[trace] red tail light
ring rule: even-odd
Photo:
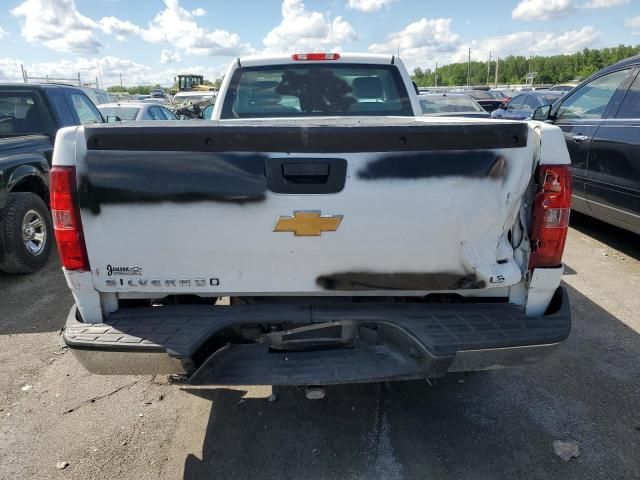
[[[290,57],[295,61],[317,61],[332,60],[336,60],[340,59],[340,53],[301,53],[299,54],[294,54]]]
[[[54,229],[57,244],[63,267],[69,270],[79,270],[86,271],[90,270],[78,207],[75,201],[76,174],[75,167],[59,166],[54,166],[50,173],[50,199]]]
[[[533,210],[532,247],[529,264],[530,269],[541,267],[554,267],[560,265],[568,230],[571,203],[572,187],[572,181],[571,172],[568,165],[541,165],[536,172],[539,188],[535,197]]]

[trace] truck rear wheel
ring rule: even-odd
[[[38,195],[28,192],[17,192],[9,195],[4,214],[4,219],[2,231],[4,250],[4,257],[0,263],[0,269],[7,273],[21,274],[34,272],[43,266],[47,261],[52,247],[53,233],[52,223],[49,211],[44,201]]]

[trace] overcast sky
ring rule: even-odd
[[[640,43],[640,0],[457,0],[448,2],[431,0],[137,0],[0,0],[0,82],[21,80],[20,63],[33,76],[43,75],[73,77],[80,71],[83,79],[91,81],[100,76],[105,86],[119,84],[121,73],[125,86],[146,83],[172,84],[174,75],[181,72],[201,73],[211,80],[220,76],[230,61],[238,56],[264,52],[283,53],[336,50],[358,52],[399,53],[410,69],[466,60],[467,49],[472,48],[472,58],[486,61],[490,50],[494,56],[572,53],[581,49]]]

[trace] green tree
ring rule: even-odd
[[[620,45],[616,47],[600,49],[587,49],[570,55],[536,56],[529,57],[521,56],[509,56],[500,60],[498,84],[522,84],[526,82],[526,76],[528,72],[537,72],[535,84],[553,84],[580,80],[611,64],[640,53],[640,46]],[[466,62],[446,65],[438,68],[438,86],[458,86],[467,84],[468,66]],[[482,85],[486,83],[487,71],[487,62],[472,61],[470,67],[470,85]],[[435,85],[435,72],[417,66],[412,77],[418,86],[426,87]],[[493,84],[496,65],[494,60],[490,67],[490,84]]]

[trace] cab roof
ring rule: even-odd
[[[295,64],[302,63],[350,63],[373,64],[393,64],[395,60],[395,55],[380,54],[358,53],[326,52],[329,53],[335,53],[339,54],[339,58],[334,60],[330,59],[326,60],[295,60],[291,57],[296,53],[301,54],[307,54],[312,52],[293,52],[290,54],[266,55],[260,55],[240,57],[236,60],[239,67],[245,67],[269,65]]]
[[[74,85],[55,83],[0,83],[0,89],[25,90],[34,90],[57,89],[69,89],[81,91],[83,87],[79,87]]]
[[[636,55],[622,60],[613,65],[610,66],[602,70],[603,72],[607,70],[617,70],[618,68],[630,65],[640,64],[640,55]]]

